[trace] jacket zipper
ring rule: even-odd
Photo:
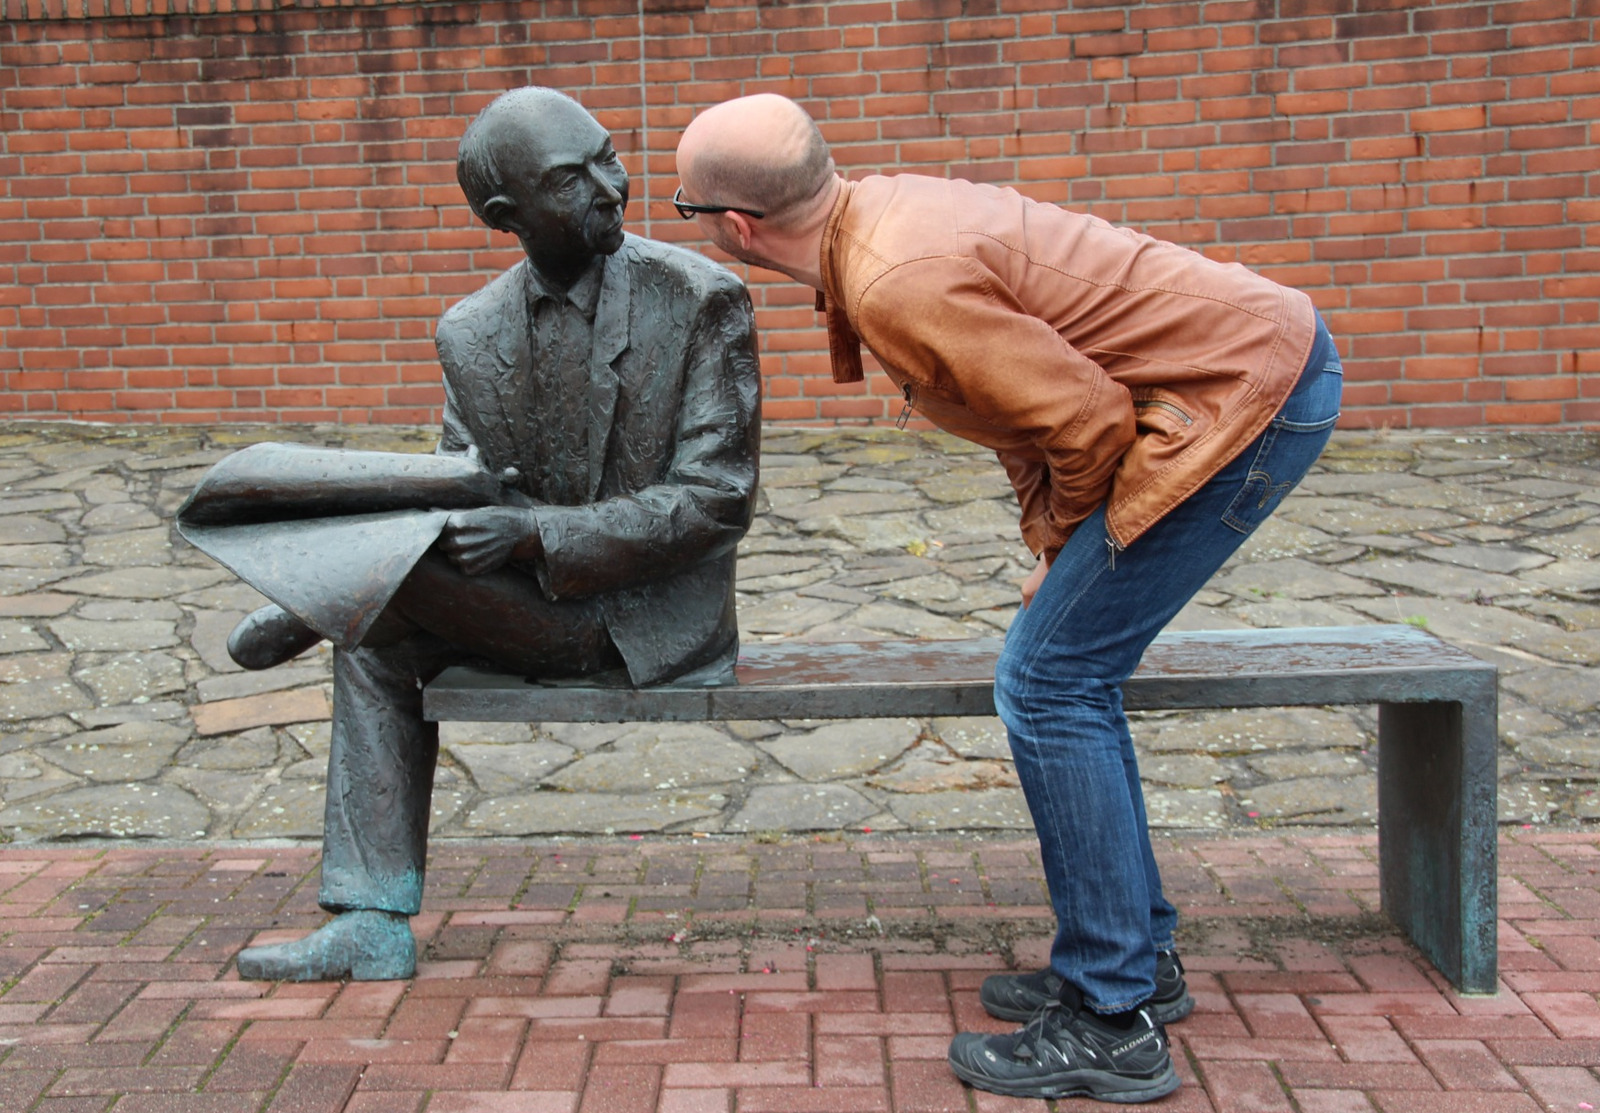
[[[1151,407],[1159,408],[1171,414],[1185,425],[1193,425],[1193,420],[1187,413],[1177,406],[1171,403],[1156,399],[1135,402],[1135,409]]]
[[[911,384],[908,382],[902,385],[902,390],[905,400],[905,404],[896,421],[896,428],[903,431],[913,411],[913,393]]]

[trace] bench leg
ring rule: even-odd
[[[1379,707],[1379,840],[1381,897],[1384,909],[1459,992],[1493,994],[1497,984],[1496,694],[1493,687],[1463,702],[1387,703]]]

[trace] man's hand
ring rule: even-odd
[[[1050,563],[1047,558],[1041,557],[1033,570],[1022,584],[1021,589],[1022,602],[1025,609],[1029,607],[1034,597],[1049,571]]]
[[[528,510],[510,507],[487,507],[451,513],[443,530],[439,544],[447,556],[467,575],[479,575],[498,569],[512,559],[532,559],[542,551],[534,515]]]

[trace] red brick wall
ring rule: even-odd
[[[729,96],[768,89],[799,98],[816,114],[848,175],[903,169],[997,181],[1253,267],[1313,295],[1347,355],[1348,425],[1600,425],[1600,0],[1402,3],[1385,0],[1231,0],[1131,3],[1096,0],[573,0],[518,4],[346,3],[270,0],[0,0],[0,413],[113,420],[434,421],[441,398],[430,333],[440,312],[516,258],[513,247],[474,224],[453,180],[454,144],[468,118],[501,89],[536,82],[572,91],[613,130],[634,178],[631,229],[674,241],[691,233],[671,212],[674,140],[697,109]],[[862,387],[836,388],[826,374],[825,341],[803,290],[756,273],[771,420],[893,419],[898,403],[881,374]]]

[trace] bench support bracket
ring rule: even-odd
[[[1379,848],[1382,907],[1454,986],[1463,993],[1492,994],[1496,991],[1497,872],[1496,821],[1496,693],[1492,688],[1464,702],[1384,703],[1379,706]]]

